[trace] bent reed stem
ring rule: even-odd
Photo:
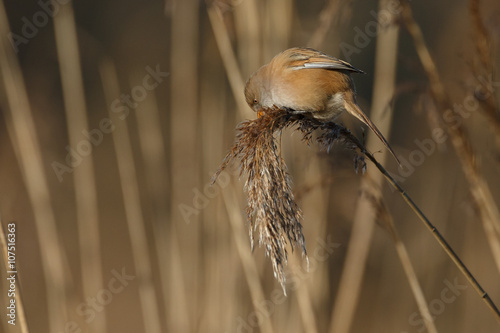
[[[372,154],[368,152],[358,139],[348,131],[346,129],[344,135],[349,138],[351,142],[355,144],[368,159],[372,162],[388,181],[400,194],[409,206],[415,213],[418,217],[431,232],[439,244],[453,261],[456,265],[493,313],[498,321],[500,322],[500,312],[499,310],[493,301],[459,257],[445,239],[439,231],[430,221],[412,199],[406,192],[389,173],[375,158]]]

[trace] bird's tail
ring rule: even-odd
[[[348,97],[344,102],[344,106],[347,111],[368,126],[382,142],[390,152],[396,160],[401,167],[401,164],[399,160],[396,156],[394,152],[385,138],[378,129],[372,122],[357,105],[354,101],[350,101]]]

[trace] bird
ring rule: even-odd
[[[368,126],[382,142],[400,165],[399,160],[387,141],[378,129],[357,104],[355,86],[350,74],[365,73],[347,62],[311,48],[303,48],[295,47],[285,50],[277,55],[267,64],[261,67],[251,75],[246,84],[244,93],[248,104],[260,117],[264,109],[277,108],[294,113],[302,113],[321,121],[332,122],[345,111],[352,115]]]

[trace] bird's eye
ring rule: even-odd
[[[258,102],[258,100],[257,99],[253,99],[252,103],[255,104],[259,103]]]

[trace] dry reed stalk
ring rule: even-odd
[[[306,147],[299,147],[300,142],[291,142],[287,139],[283,144],[293,144],[289,150],[289,156],[291,155],[290,165],[298,166],[303,171],[300,175],[301,179],[295,180],[301,184],[301,189],[297,188],[295,192],[295,198],[301,205],[308,220],[315,221],[315,228],[308,228],[306,235],[309,239],[323,239],[327,234],[331,222],[328,218],[328,211],[331,193],[328,188],[331,182],[325,179],[323,167],[324,161],[319,154],[315,154],[312,158],[308,155],[304,155],[304,151],[298,148],[304,148],[310,150]],[[309,332],[318,332],[318,322],[322,319],[317,314],[315,309],[322,307],[329,298],[329,294],[326,290],[330,284],[328,274],[328,265],[318,265],[316,270],[304,284],[297,289],[296,294],[302,325],[302,331]],[[303,262],[295,256],[290,256],[295,267],[303,268]],[[286,145],[283,150],[285,153]]]
[[[284,285],[283,262],[286,257],[286,235],[291,244],[304,246],[303,237],[300,224],[297,219],[300,215],[300,210],[294,201],[290,192],[290,184],[286,172],[286,167],[278,154],[274,136],[269,134],[279,132],[286,128],[295,126],[296,130],[302,133],[303,141],[309,144],[313,141],[313,133],[320,133],[314,140],[328,151],[335,143],[342,143],[351,149],[360,151],[362,155],[357,155],[355,159],[355,167],[365,169],[365,157],[370,160],[398,192],[413,211],[429,230],[440,245],[464,275],[499,321],[500,321],[500,312],[492,300],[434,225],[429,220],[406,192],[355,136],[343,127],[334,123],[325,123],[303,115],[290,113],[284,110],[271,109],[262,111],[263,116],[255,120],[243,122],[239,127],[239,133],[235,144],[224,160],[215,177],[234,160],[239,160],[242,174],[247,174],[248,207],[247,216],[250,220],[250,230],[251,238],[255,227],[259,229],[261,242],[266,248],[271,257],[276,278]],[[281,192],[281,196],[269,195],[273,192]]]
[[[0,73],[3,86],[5,90],[6,102],[4,115],[6,120],[9,135],[16,148],[16,154],[26,188],[33,211],[35,225],[39,239],[41,258],[46,291],[49,328],[51,332],[63,331],[68,318],[66,299],[69,282],[63,263],[64,250],[61,245],[55,218],[51,203],[51,198],[38,139],[36,128],[28,98],[21,69],[8,37],[10,32],[9,25],[3,1],[0,1]]]
[[[224,202],[231,227],[232,230],[235,237],[235,242],[238,254],[241,259],[241,261],[246,279],[249,286],[250,293],[255,311],[259,312],[257,305],[266,299],[260,280],[256,264],[254,260],[247,249],[244,245],[246,242],[242,235],[244,234],[243,227],[244,223],[241,217],[241,210],[238,201],[236,200],[237,196],[233,186],[229,185],[227,190],[222,192]],[[271,333],[275,331],[270,320],[264,320],[261,325],[261,331],[264,333]]]
[[[203,236],[202,249],[203,280],[200,284],[204,285],[201,291],[203,295],[202,302],[207,305],[201,307],[202,312],[198,324],[205,332],[217,332],[224,328],[228,329],[245,305],[242,301],[248,299],[239,297],[239,291],[245,277],[237,273],[226,274],[230,268],[234,272],[234,264],[239,265],[239,259],[232,235],[233,232],[224,207],[224,202],[220,192],[226,185],[230,178],[228,174],[224,182],[220,182],[210,189],[211,193],[210,204],[200,212],[200,222],[201,232]],[[200,147],[202,178],[206,180],[207,175],[212,175],[214,166],[220,164],[220,157],[226,150],[227,123],[231,122],[232,117],[221,111],[235,108],[232,106],[228,106],[227,103],[231,104],[231,92],[220,88],[227,84],[227,80],[222,63],[218,62],[210,68],[206,67],[200,68],[200,105],[203,105],[203,111],[199,115],[201,124],[199,135],[202,140]],[[201,55],[202,63],[218,60],[219,56],[217,50],[211,49],[215,52],[207,52]],[[232,13],[236,14],[244,6],[248,5],[246,1],[237,5]]]
[[[327,218],[330,199],[330,191],[324,186],[328,183],[322,175],[320,159],[315,158],[310,160],[307,167],[309,171],[305,175],[304,184],[316,184],[319,186],[310,185],[311,188],[315,188],[314,193],[309,194],[307,200],[314,204],[313,213],[315,216],[311,217],[311,210],[308,217],[318,220],[320,224],[313,230],[316,234],[315,238],[325,234],[328,228],[328,220]],[[320,50],[334,21],[338,21],[341,16],[345,14],[344,7],[348,1],[340,0],[329,0],[319,15],[318,18],[319,25],[313,33],[306,44],[308,46]],[[305,327],[309,330],[315,329],[317,330],[316,326],[310,327],[315,318],[306,319],[311,316],[310,311],[311,303],[314,302],[319,306],[326,296],[324,289],[324,284],[320,283],[309,284],[309,290],[303,292],[299,291],[298,295],[301,299],[302,303],[299,308],[301,312]],[[301,293],[306,293],[311,298],[311,302],[304,297],[301,297]],[[323,283],[326,283],[328,273],[323,272]],[[308,204],[304,202],[304,208]]]
[[[437,333],[437,330],[434,324],[434,320],[429,309],[428,305],[409,256],[408,252],[395,227],[392,217],[387,208],[380,195],[380,189],[375,186],[379,185],[372,183],[363,193],[363,197],[372,204],[376,213],[376,217],[387,229],[394,242],[397,254],[402,265],[410,286],[412,292],[428,332]]]
[[[142,215],[142,209],[139,194],[139,188],[136,175],[135,163],[128,130],[127,123],[119,119],[117,115],[110,109],[109,116],[113,123],[115,128],[112,134],[114,143],[120,181],[122,192],[126,218],[131,244],[134,263],[137,272],[137,276],[139,283],[139,296],[145,332],[161,332],[161,325],[156,294],[153,281],[151,263],[145,226],[145,222]],[[100,68],[101,78],[107,103],[110,106],[116,96],[120,96],[120,91],[115,66],[110,60],[102,62]]]
[[[188,243],[179,241],[181,261],[184,281],[186,285],[185,293],[187,297],[189,323],[192,330],[198,326],[202,305],[200,300],[202,295],[203,281],[202,267],[203,260],[202,251],[203,239],[199,214],[193,214],[189,224],[180,217],[178,205],[192,198],[194,188],[199,188],[201,184],[201,156],[200,152],[201,138],[199,133],[201,128],[200,113],[204,111],[199,98],[200,55],[203,51],[200,47],[200,21],[200,1],[194,0],[186,1],[176,1],[171,17],[168,68],[170,74],[168,78],[169,90],[169,122],[168,135],[170,191],[170,223],[176,223],[177,234],[180,240],[189,239]],[[167,307],[170,315],[169,321],[175,324],[180,324],[176,318],[185,316],[179,313],[183,309],[177,308],[177,299],[169,298]]]
[[[97,195],[92,154],[89,154],[73,172],[76,203],[76,210],[79,240],[82,281],[82,289],[84,298],[95,293],[94,291],[103,289],[103,275],[101,265],[101,255]],[[77,34],[72,4],[71,3],[65,6],[61,6],[59,14],[54,17],[54,26],[64,100],[70,147],[76,147],[84,138],[81,131],[88,130],[88,123],[85,96],[81,69]],[[106,307],[103,313],[95,318],[92,324],[94,332],[106,332]]]
[[[22,294],[22,290],[20,284],[19,275],[19,271],[15,275],[16,285],[17,289],[15,293],[16,311],[16,325],[19,324],[19,329],[21,333],[28,333],[29,331],[28,324],[26,318],[23,299]],[[5,266],[5,272],[12,271],[12,269],[9,265],[8,260],[9,255],[8,246],[8,241],[6,235],[4,231],[2,223],[0,219],[0,248],[2,249],[3,259]],[[7,319],[5,317],[3,322],[6,326],[11,324],[6,324]],[[18,261],[16,261],[16,271],[18,266]],[[19,256],[15,258],[18,260]],[[4,293],[7,293],[6,289]]]
[[[312,239],[323,238],[328,232],[331,222],[328,217],[329,205],[331,198],[331,192],[328,187],[333,183],[332,179],[338,177],[337,173],[333,176],[329,177],[325,177],[324,170],[324,160],[319,153],[311,158],[300,150],[298,146],[301,143],[297,143],[289,149],[295,159],[291,163],[297,165],[305,166],[304,172],[300,175],[304,178],[296,181],[301,183],[301,188],[295,191],[295,199],[300,202],[308,219],[316,221],[315,228],[310,228],[306,234]],[[309,316],[308,311],[302,312],[310,306],[314,312],[315,306],[320,306],[329,297],[325,290],[325,284],[328,280],[328,265],[321,265],[315,273],[316,277],[324,283],[317,282],[307,284],[308,288],[307,294],[311,299],[299,307],[303,318]],[[351,170],[348,171],[350,177],[352,175]],[[303,158],[307,156],[307,160]]]
[[[443,122],[462,167],[463,172],[469,185],[472,196],[476,205],[498,270],[500,271],[500,213],[485,179],[484,179],[476,162],[476,155],[471,145],[463,125],[457,126],[451,126],[447,123]],[[416,50],[429,81],[432,96],[441,114],[448,113],[453,114],[453,109],[444,87],[440,79],[436,66],[427,47],[420,28],[413,18],[410,5],[405,1],[401,1],[402,9],[402,19],[413,40]]]
[[[292,0],[276,0],[274,1],[262,1],[261,4],[262,9],[260,13],[262,28],[261,30],[263,43],[262,47],[264,59],[270,59],[275,55],[285,49],[289,46],[289,42],[292,36],[292,24],[294,1]]]
[[[469,3],[470,13],[473,29],[474,27],[474,37],[476,50],[481,64],[481,68],[474,66],[473,70],[476,77],[481,77],[484,73],[494,76],[494,67],[492,63],[492,55],[490,52],[491,39],[488,31],[484,25],[483,22],[479,6],[481,0],[470,0]],[[492,129],[496,139],[496,144],[499,150],[500,148],[500,109],[494,94],[493,92],[494,88],[493,88],[490,80],[479,80],[479,83],[483,92],[486,92],[487,96],[483,93],[477,91],[473,92],[476,99],[482,106],[483,113]]]
[[[492,69],[490,50],[490,41],[489,34],[486,28],[483,23],[479,8],[480,0],[469,0],[469,5],[472,23],[472,25],[475,31],[475,44],[478,55],[481,63],[484,68],[489,71]]]
[[[318,330],[317,323],[315,318],[314,309],[312,302],[311,292],[309,290],[308,284],[301,286],[297,289],[297,303],[301,317],[303,325],[303,332],[314,333],[320,332]],[[291,259],[297,269],[301,269],[301,264],[294,255]]]
[[[246,1],[239,2],[237,7],[234,8],[234,21],[236,26],[238,54],[241,66],[240,67],[242,72],[248,75],[258,68],[259,68],[262,63],[262,36],[260,18],[259,12],[257,4],[257,0],[244,0]],[[233,87],[236,89],[239,87]]]
[[[477,293],[493,313],[496,319],[500,322],[500,312],[495,304],[479,283],[458,256],[438,230],[428,219],[407,193],[374,157],[369,152],[365,150],[360,142],[355,137],[351,137],[354,143],[377,168],[384,176],[389,183],[394,187],[403,198],[408,205],[432,234],[438,243],[452,260],[473,287]]]
[[[329,0],[327,5],[322,11],[319,16],[319,21],[320,23],[312,35],[307,44],[310,48],[319,49],[327,35],[334,19],[338,19],[339,15],[341,13],[342,7],[346,5],[348,1],[342,0]]]
[[[374,219],[376,215],[372,204],[365,196],[360,196],[356,206],[352,229],[338,290],[331,316],[330,332],[346,333],[350,331],[361,291],[366,262],[371,245],[375,223]],[[395,83],[399,29],[395,24],[377,32],[373,97],[370,117],[382,133],[386,133],[386,137],[389,141],[393,109],[390,105],[395,93]],[[378,189],[382,188],[383,176],[374,169],[369,168],[359,187],[364,188],[373,183],[377,191],[373,195],[379,198],[383,195]],[[371,151],[375,150],[380,141],[369,131],[367,145]],[[386,10],[389,5],[389,1],[379,0],[379,10]],[[387,159],[387,151],[383,148],[379,163],[384,164]]]
[[[231,44],[226,26],[224,24],[220,10],[217,6],[211,5],[207,9],[209,18],[214,34],[218,48],[220,52],[233,95],[237,104],[239,113],[242,118],[249,118],[252,114],[246,102],[243,94],[244,88],[244,82],[233,50]]]
[[[181,253],[181,248],[179,242],[178,232],[175,223],[170,222],[169,235],[169,242],[170,268],[169,266],[170,272],[169,278],[170,282],[169,287],[169,295],[170,305],[166,299],[168,313],[167,314],[168,321],[167,326],[167,332],[191,332],[191,325],[190,321],[188,299],[186,293],[186,282],[183,272]]]
[[[168,164],[166,156],[166,148],[164,144],[159,110],[158,109],[154,92],[153,90],[137,109],[136,115],[139,141],[144,162],[145,172],[144,172],[149,194],[149,201],[152,203],[153,215],[152,227],[154,231],[154,241],[158,258],[158,266],[160,274],[160,286],[162,293],[162,299],[164,303],[169,298],[168,285],[168,279],[170,274],[171,268],[168,264],[170,236],[168,221],[169,214],[167,205],[168,199],[167,188],[169,184],[167,175],[165,170],[168,170]],[[131,79],[131,86],[136,82],[140,82],[141,77],[135,77],[135,79]],[[181,289],[180,292],[186,292]],[[166,321],[166,315],[163,319]]]

